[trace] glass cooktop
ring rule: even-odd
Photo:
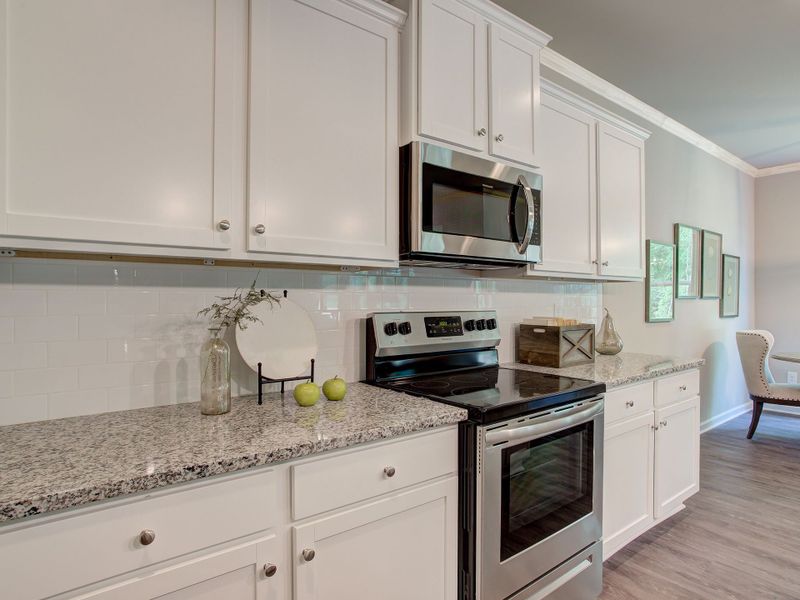
[[[381,384],[395,390],[425,397],[467,409],[472,420],[487,422],[520,415],[560,404],[565,404],[605,392],[605,384],[592,381],[517,369],[498,367],[488,367],[446,374],[426,375]]]

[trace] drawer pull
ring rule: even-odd
[[[141,545],[147,546],[153,543],[155,539],[155,531],[148,529],[144,529],[146,530],[141,531],[138,538]]]
[[[626,401],[626,407],[631,408],[633,408],[635,403],[633,400],[629,400],[631,401]]]
[[[395,468],[391,466],[389,466],[384,468],[384,473],[386,477],[390,478],[394,476],[396,472]]]
[[[667,427],[668,424],[666,420],[663,420],[659,423],[661,427]]]
[[[685,385],[681,385],[679,388],[679,390],[683,392],[687,390],[687,386]]]
[[[302,552],[302,558],[307,562],[311,562],[315,557],[315,550],[313,549],[304,549]]]
[[[265,577],[272,577],[276,574],[278,569],[276,565],[270,563],[264,564],[263,572]]]

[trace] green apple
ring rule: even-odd
[[[345,381],[337,376],[324,382],[322,390],[327,399],[333,401],[337,401],[341,400],[345,397],[347,389]]]
[[[308,407],[315,405],[320,396],[320,388],[314,383],[309,381],[298,385],[294,388],[293,395],[299,406]]]

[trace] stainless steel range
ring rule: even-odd
[[[459,583],[461,600],[594,600],[602,590],[602,456],[604,384],[579,379],[500,367],[496,348],[500,341],[495,311],[377,312],[367,320],[367,382],[468,409],[470,420],[460,425],[460,540]]]

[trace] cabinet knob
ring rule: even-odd
[[[596,260],[592,260],[592,264],[595,265],[599,264],[598,263],[598,261]]]
[[[225,231],[229,230],[231,225],[229,220],[225,219],[226,220],[222,220],[218,223],[218,227],[221,231]]]
[[[659,427],[658,425],[651,425],[651,429],[655,431],[658,431]]]
[[[600,264],[603,266],[609,266],[609,261],[604,261]]]
[[[272,577],[276,574],[278,569],[276,565],[270,563],[266,563],[263,568],[263,572],[265,577]]]
[[[392,466],[388,466],[384,468],[384,474],[389,478],[393,477],[396,473],[396,469]]]
[[[264,224],[257,224],[254,228],[255,233],[260,234],[258,235],[264,234],[266,230]]]
[[[687,386],[685,385],[681,385],[679,388],[680,391],[685,391],[687,390]]]
[[[302,552],[302,558],[307,562],[308,562],[312,561],[315,557],[315,550],[313,549],[304,549]]]
[[[478,136],[484,136],[488,133],[487,132],[486,128],[482,128],[477,131]]]
[[[148,529],[144,529],[146,530],[141,531],[138,538],[141,545],[146,546],[152,544],[155,539],[155,531]]]
[[[634,407],[635,402],[631,400],[630,401],[626,401],[626,407],[630,408]]]
[[[503,134],[498,134],[495,139],[496,139],[497,142],[503,142],[504,138]]]
[[[667,427],[668,424],[666,420],[663,420],[658,424],[662,427]]]

